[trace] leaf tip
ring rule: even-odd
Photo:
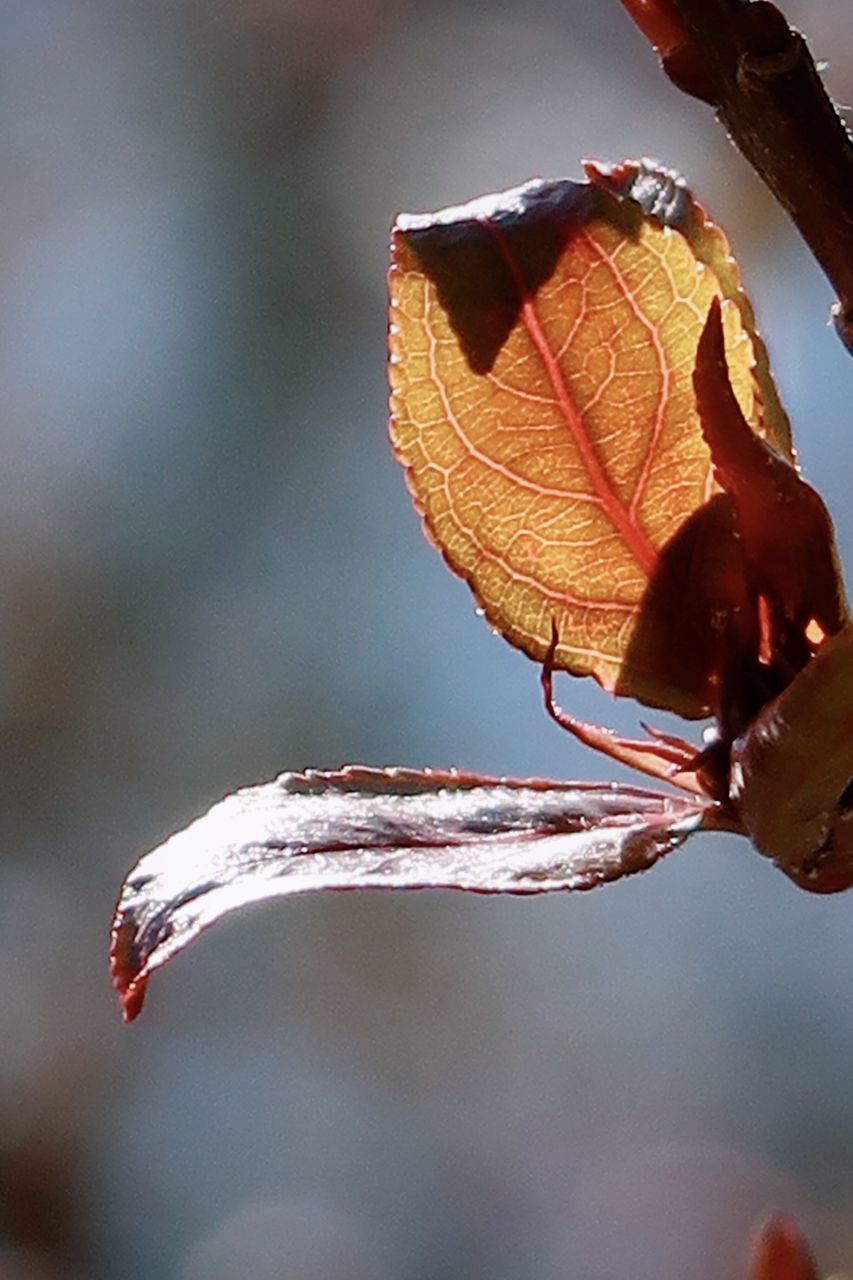
[[[817,1280],[817,1271],[809,1245],[792,1216],[781,1212],[773,1215],[759,1227],[750,1257],[746,1280]]]
[[[111,933],[110,952],[110,974],[120,1001],[123,1020],[127,1024],[135,1020],[143,1007],[147,985],[147,975],[140,969],[135,942],[135,926],[118,908]]]
[[[722,385],[730,389],[728,366],[726,355],[721,302],[719,296],[714,296],[711,301],[697,346],[693,378],[694,387],[700,411],[700,421],[705,439],[708,444],[708,412],[703,410],[711,391],[715,391],[718,399]]]

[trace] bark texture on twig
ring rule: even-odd
[[[779,8],[765,0],[622,0],[624,6],[659,52],[665,72],[680,89],[711,104],[728,133],[793,220],[838,294],[833,314],[837,330],[853,355],[853,141],[827,92],[802,34],[791,28]]]

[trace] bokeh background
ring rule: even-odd
[[[307,764],[453,764],[484,771],[596,778],[611,771],[545,720],[533,665],[490,632],[422,536],[385,438],[385,267],[389,220],[398,209],[425,210],[539,175],[579,175],[579,157],[651,154],[681,169],[731,236],[758,311],[808,475],[829,500],[847,570],[853,568],[853,364],[825,323],[832,295],[815,265],[704,106],[676,94],[615,0],[145,0],[5,0],[0,48],[0,828],[0,1277],[4,1280],[606,1280],[713,1280],[740,1275],[749,1226],[774,1206],[798,1212],[829,1271],[853,1272],[853,898],[810,899],[736,839],[702,837],[646,877],[573,899],[487,900],[448,893],[299,900],[231,918],[155,981],[141,1022],[124,1030],[106,974],[106,934],[120,878],[135,857],[234,786]],[[853,15],[848,0],[789,0],[840,103],[853,103]],[[560,690],[578,713],[629,728],[638,713],[582,681]]]

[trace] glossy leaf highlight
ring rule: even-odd
[[[139,861],[124,882],[113,926],[110,968],[128,1021],[140,1011],[149,974],[188,946],[202,930],[240,906],[272,898],[333,889],[459,888],[484,893],[531,894],[559,890],[582,890],[648,868],[701,826],[708,807],[700,800],[688,800],[634,787],[495,778],[451,771],[349,768],[336,772],[285,773],[272,782],[238,791]]]

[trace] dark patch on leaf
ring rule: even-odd
[[[524,299],[534,295],[551,276],[574,231],[603,207],[602,193],[590,185],[565,180],[552,182],[535,181],[495,198],[430,215],[399,217],[394,236],[414,256],[420,269],[430,278],[471,368],[478,374],[487,374],[517,321]]]

